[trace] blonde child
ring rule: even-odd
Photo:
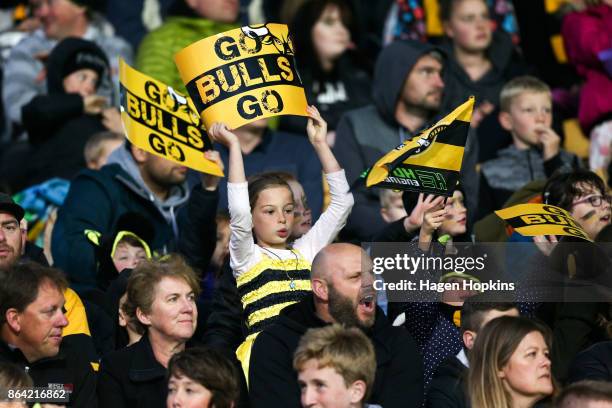
[[[402,200],[402,192],[388,189],[383,189],[380,193],[381,216],[385,222],[390,223],[394,222],[407,216],[407,213]]]
[[[504,85],[501,92],[499,121],[502,127],[512,135],[512,145],[499,151],[496,158],[483,163],[481,167],[481,178],[479,208],[479,218],[501,208],[511,195],[529,182],[540,179],[544,180],[548,178],[556,171],[570,171],[580,165],[576,156],[563,150],[560,146],[561,139],[552,128],[552,98],[550,89],[547,84],[532,76],[522,76],[514,79]]]
[[[344,173],[326,142],[327,126],[316,108],[310,106],[307,110],[310,117],[307,126],[308,137],[318,156],[330,187],[331,203],[309,232],[295,241],[290,248],[287,243],[293,226],[295,205],[291,188],[282,178],[264,175],[251,178],[247,184],[239,140],[224,124],[214,123],[207,133],[216,141],[226,146],[229,151],[228,201],[231,220],[230,255],[230,264],[237,282],[238,290],[246,317],[249,335],[236,352],[247,375],[251,347],[256,335],[275,320],[283,308],[300,300],[311,291],[310,276],[311,262],[319,250],[330,243],[345,224],[353,204],[353,199]]]
[[[298,381],[301,391],[301,401],[302,407],[321,407],[354,408],[375,407],[364,403],[369,397],[373,386],[376,370],[376,359],[373,345],[366,335],[358,328],[346,328],[335,324],[329,326],[308,330],[301,339],[299,345],[294,354],[293,365],[298,375]]]

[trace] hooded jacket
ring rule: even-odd
[[[293,355],[301,337],[308,329],[322,327],[328,324],[316,317],[313,295],[309,295],[300,302],[283,309],[277,322],[259,334],[254,344],[250,361],[249,380],[251,408],[276,407],[300,407],[300,389],[297,382],[297,377],[292,365]],[[408,404],[415,407],[421,407],[423,390],[422,373],[422,362],[414,341],[404,329],[391,326],[381,309],[377,307],[375,324],[365,332],[374,345],[377,365],[375,380],[369,402],[373,404],[378,404],[385,408],[404,407]]]
[[[373,98],[374,104],[346,113],[338,123],[336,141],[333,151],[340,165],[344,168],[356,202],[343,232],[345,240],[369,241],[384,224],[380,211],[378,189],[366,189],[365,185],[359,178],[363,171],[374,164],[382,156],[397,146],[411,135],[395,120],[395,109],[406,78],[420,57],[436,49],[432,45],[409,41],[399,41],[391,44],[382,50],[376,62],[373,87]]]
[[[189,222],[183,218],[180,224],[185,226],[182,238],[198,241],[196,236],[206,231],[198,231],[208,218],[213,225],[218,196],[216,192],[204,191],[199,184],[190,193],[186,182],[172,187],[168,197],[164,202],[157,198],[146,186],[135,162],[127,148],[121,147],[113,152],[109,158],[108,164],[99,171],[85,170],[78,175],[73,182],[64,204],[60,209],[53,233],[52,249],[55,265],[65,271],[71,280],[71,285],[77,289],[93,288],[96,284],[96,273],[95,250],[84,234],[87,229],[97,231],[104,235],[113,231],[120,216],[127,212],[135,212],[149,219],[155,231],[150,247],[154,251],[165,253],[179,249],[179,218],[189,217]],[[199,238],[201,242],[191,243],[185,246],[181,243],[180,248],[189,260],[194,263],[190,255],[195,253],[204,258],[210,258],[215,241],[213,234],[212,238],[205,236]],[[189,202],[189,215],[181,210]]]
[[[472,80],[456,59],[452,44],[448,44],[443,47],[449,57],[446,66],[447,74],[444,92],[444,110],[450,110],[462,103],[471,95],[475,96],[477,105],[485,100],[495,105],[499,105],[499,95],[504,84],[509,80],[525,71],[522,66],[516,62],[517,57],[510,37],[506,33],[495,31],[492,36],[491,44],[487,50],[487,56],[492,65],[491,69],[481,78],[476,81]]]
[[[36,184],[53,177],[71,179],[78,171],[86,166],[83,153],[84,147],[90,136],[97,132],[105,130],[100,115],[85,114],[83,98],[79,94],[66,92],[62,82],[69,73],[67,67],[74,66],[78,53],[84,53],[98,60],[103,68],[97,72],[99,76],[98,84],[110,80],[109,65],[106,55],[95,43],[78,38],[66,38],[53,49],[46,64],[47,72],[47,94],[36,96],[22,108],[22,115],[31,146],[30,159],[26,166],[26,185]]]

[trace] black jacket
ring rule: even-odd
[[[98,399],[100,407],[107,408],[165,408],[166,404],[167,391],[166,376],[167,370],[155,359],[151,345],[147,335],[143,335],[140,341],[126,348],[111,353],[102,359],[98,382]]]
[[[50,388],[50,384],[60,384],[67,388],[72,387],[73,391],[70,397],[70,401],[66,406],[77,408],[97,408],[96,391],[96,378],[92,367],[84,354],[80,351],[62,342],[58,355],[54,357],[44,358],[32,363],[28,362],[23,354],[17,349],[11,350],[6,343],[0,340],[0,362],[8,362],[16,364],[25,370],[33,380],[35,387]]]
[[[302,335],[310,328],[322,327],[327,324],[316,316],[313,295],[305,298],[300,302],[283,309],[277,322],[259,334],[253,346],[250,363],[249,380],[251,408],[288,407],[300,407],[300,391],[297,381],[297,376],[292,367],[293,354]],[[417,407],[421,406],[423,396],[422,361],[414,341],[404,329],[391,326],[381,309],[377,309],[375,325],[366,332],[373,343],[376,354],[377,366],[376,377],[369,403],[381,405],[386,408],[413,406]]]
[[[596,344],[579,353],[571,366],[569,373],[568,383],[571,383],[583,380],[587,380],[604,381],[608,382],[612,381],[612,341],[604,341]]]
[[[343,113],[367,105],[371,100],[371,80],[366,72],[361,69],[347,54],[337,61],[336,66],[332,72],[326,73],[306,62],[297,60],[300,67],[300,75],[306,94],[309,103],[317,106],[328,125],[329,132],[335,130]],[[304,134],[307,122],[307,118],[301,116],[288,115],[280,117],[279,130],[300,134]]]
[[[456,356],[452,356],[439,366],[434,374],[426,399],[426,408],[465,408],[469,407],[466,397],[465,387],[467,383],[467,377],[468,369]]]
[[[208,346],[222,351],[230,357],[235,357],[235,351],[241,343],[246,337],[247,330],[245,324],[242,306],[235,279],[232,270],[229,266],[229,261],[226,261],[221,269],[221,273],[216,283],[210,309],[210,314],[206,323],[206,329],[203,334],[202,342]]]

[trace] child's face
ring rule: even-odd
[[[123,144],[123,140],[107,140],[102,143],[102,147],[100,155],[96,159],[95,161],[89,162],[87,164],[88,168],[98,170],[106,164],[111,153],[116,149]]]
[[[292,230],[291,238],[295,240],[299,238],[309,231],[312,226],[312,213],[308,206],[304,190],[301,184],[296,181],[289,181],[288,183],[292,191],[294,202],[294,220]]]
[[[290,235],[294,220],[294,205],[292,192],[286,187],[279,186],[265,189],[259,193],[259,194],[252,213],[254,233],[257,238],[258,244],[262,246],[280,249],[285,249],[287,240]]]
[[[484,51],[489,47],[492,37],[492,26],[490,21],[488,8],[484,0],[460,0],[453,3],[451,15],[449,21],[445,23],[445,31],[447,36],[452,39],[456,47],[467,51],[476,52]]]
[[[92,95],[96,93],[96,86],[98,82],[98,74],[92,69],[80,69],[64,78],[64,90],[67,93],[73,93],[78,94],[84,97]]]
[[[464,198],[461,191],[456,190],[451,198],[448,198],[445,205],[446,213],[445,218],[440,228],[440,232],[455,236],[463,234],[466,232],[467,211],[463,203]]]
[[[549,94],[541,92],[523,92],[516,96],[511,102],[509,112],[500,112],[500,124],[507,130],[511,132],[516,141],[523,145],[532,146],[540,145],[540,139],[543,129],[549,129],[552,125],[552,102]]]
[[[198,382],[184,375],[182,376],[173,375],[169,378],[168,385],[167,407],[195,408],[206,408],[210,407],[210,403],[213,396],[209,389],[208,389]]]
[[[404,207],[401,193],[394,193],[386,207],[381,208],[381,214],[386,223],[390,223],[398,220],[407,216],[407,213]]]
[[[139,263],[146,259],[146,253],[144,249],[140,247],[133,246],[126,243],[119,243],[116,248],[113,258],[113,262],[115,267],[118,272],[120,272],[127,268],[132,269],[136,267]]]
[[[574,198],[570,211],[572,216],[589,236],[591,239],[595,239],[598,233],[606,226],[610,224],[611,220],[611,206],[605,193],[598,190],[589,185],[581,183],[575,186],[582,192],[579,196]],[[600,204],[596,206],[592,203]]]
[[[311,359],[305,363],[298,375],[298,381],[301,391],[301,399],[302,407],[315,408],[347,408],[359,406],[365,394],[365,383],[359,380],[347,387],[344,379],[335,369],[328,367],[320,368],[317,360]]]

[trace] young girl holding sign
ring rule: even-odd
[[[254,176],[247,184],[239,140],[224,124],[216,123],[211,126],[208,133],[212,139],[226,146],[229,151],[229,165],[228,200],[231,219],[230,260],[247,320],[249,335],[236,352],[241,361],[247,377],[251,346],[257,334],[274,321],[283,308],[300,300],[311,291],[309,276],[312,261],[319,250],[330,243],[345,224],[353,204],[353,199],[344,171],[340,167],[326,141],[327,125],[315,107],[308,107],[307,111],[310,117],[307,126],[308,137],[317,153],[330,188],[331,203],[310,231],[289,246],[286,241],[291,234],[295,205],[290,187],[285,181],[272,175]]]

